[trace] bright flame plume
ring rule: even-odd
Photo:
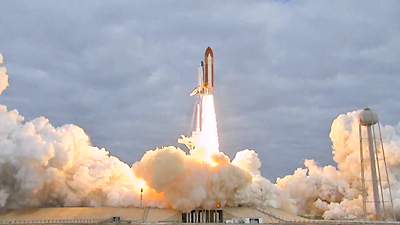
[[[202,130],[198,138],[198,142],[196,146],[196,150],[190,153],[194,156],[213,165],[215,165],[212,159],[212,155],[219,152],[219,147],[217,127],[216,116],[215,112],[213,96],[211,95],[205,95],[202,99],[202,107],[201,124]]]

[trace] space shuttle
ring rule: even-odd
[[[196,88],[190,93],[190,96],[198,95],[199,98],[196,101],[195,109],[194,109],[192,121],[192,127],[193,129],[190,138],[183,135],[178,139],[178,143],[185,144],[188,148],[189,151],[193,150],[196,146],[202,131],[202,103],[203,97],[207,95],[211,95],[214,88],[214,57],[212,49],[208,47],[205,52],[204,59],[198,67],[197,76],[198,80],[198,84]],[[188,154],[190,153],[186,152]]]
[[[193,96],[197,94],[202,95],[206,95],[211,94],[214,87],[214,57],[212,49],[209,47],[205,50],[204,63],[202,60],[200,64],[198,67],[198,74],[197,72],[198,80],[198,85],[190,94],[190,96]]]

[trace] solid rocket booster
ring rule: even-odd
[[[214,57],[212,49],[209,47],[205,50],[204,63],[202,60],[198,69],[198,85],[190,94],[190,96],[193,96],[197,94],[202,95],[212,94],[211,93],[214,87]]]

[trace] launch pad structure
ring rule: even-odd
[[[258,208],[246,207],[226,207],[210,210],[197,209],[190,212],[182,212],[178,210],[153,208],[132,208],[110,207],[62,207],[56,208],[51,208],[10,209],[0,215],[0,224],[148,224],[224,224],[228,223],[241,224],[251,223],[266,224],[289,224],[297,225],[304,224],[327,225],[363,225],[373,224],[400,225],[400,222],[353,220],[312,220],[293,215],[271,207]]]
[[[358,114],[359,123],[360,153],[360,157],[362,189],[363,205],[363,215],[364,219],[367,219],[367,203],[373,203],[374,205],[375,212],[373,220],[380,220],[395,219],[395,215],[390,183],[386,161],[385,153],[381,133],[378,115],[369,108],[366,108]],[[367,189],[367,184],[368,180],[365,176],[366,171],[370,170],[371,178],[370,183],[372,187],[373,200],[368,202]],[[385,193],[384,187],[387,188],[388,195],[383,194]]]

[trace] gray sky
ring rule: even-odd
[[[248,148],[258,152],[262,162],[262,174],[273,181],[279,176],[290,174],[298,167],[303,166],[303,159],[316,159],[320,165],[333,164],[329,136],[331,122],[340,114],[369,106],[379,113],[382,124],[396,125],[400,119],[400,5],[399,1],[346,0],[334,1],[177,1],[94,1],[28,1],[1,1],[0,6],[0,50],[8,70],[10,86],[0,97],[0,103],[17,110],[28,120],[44,115],[56,126],[72,123],[85,129],[94,145],[107,148],[110,152],[130,164],[140,159],[145,151],[166,145],[182,146],[175,143],[180,134],[189,135],[194,99],[187,96],[197,83],[197,68],[207,46],[212,46],[215,56],[215,99],[221,150],[232,158],[237,151]]]

